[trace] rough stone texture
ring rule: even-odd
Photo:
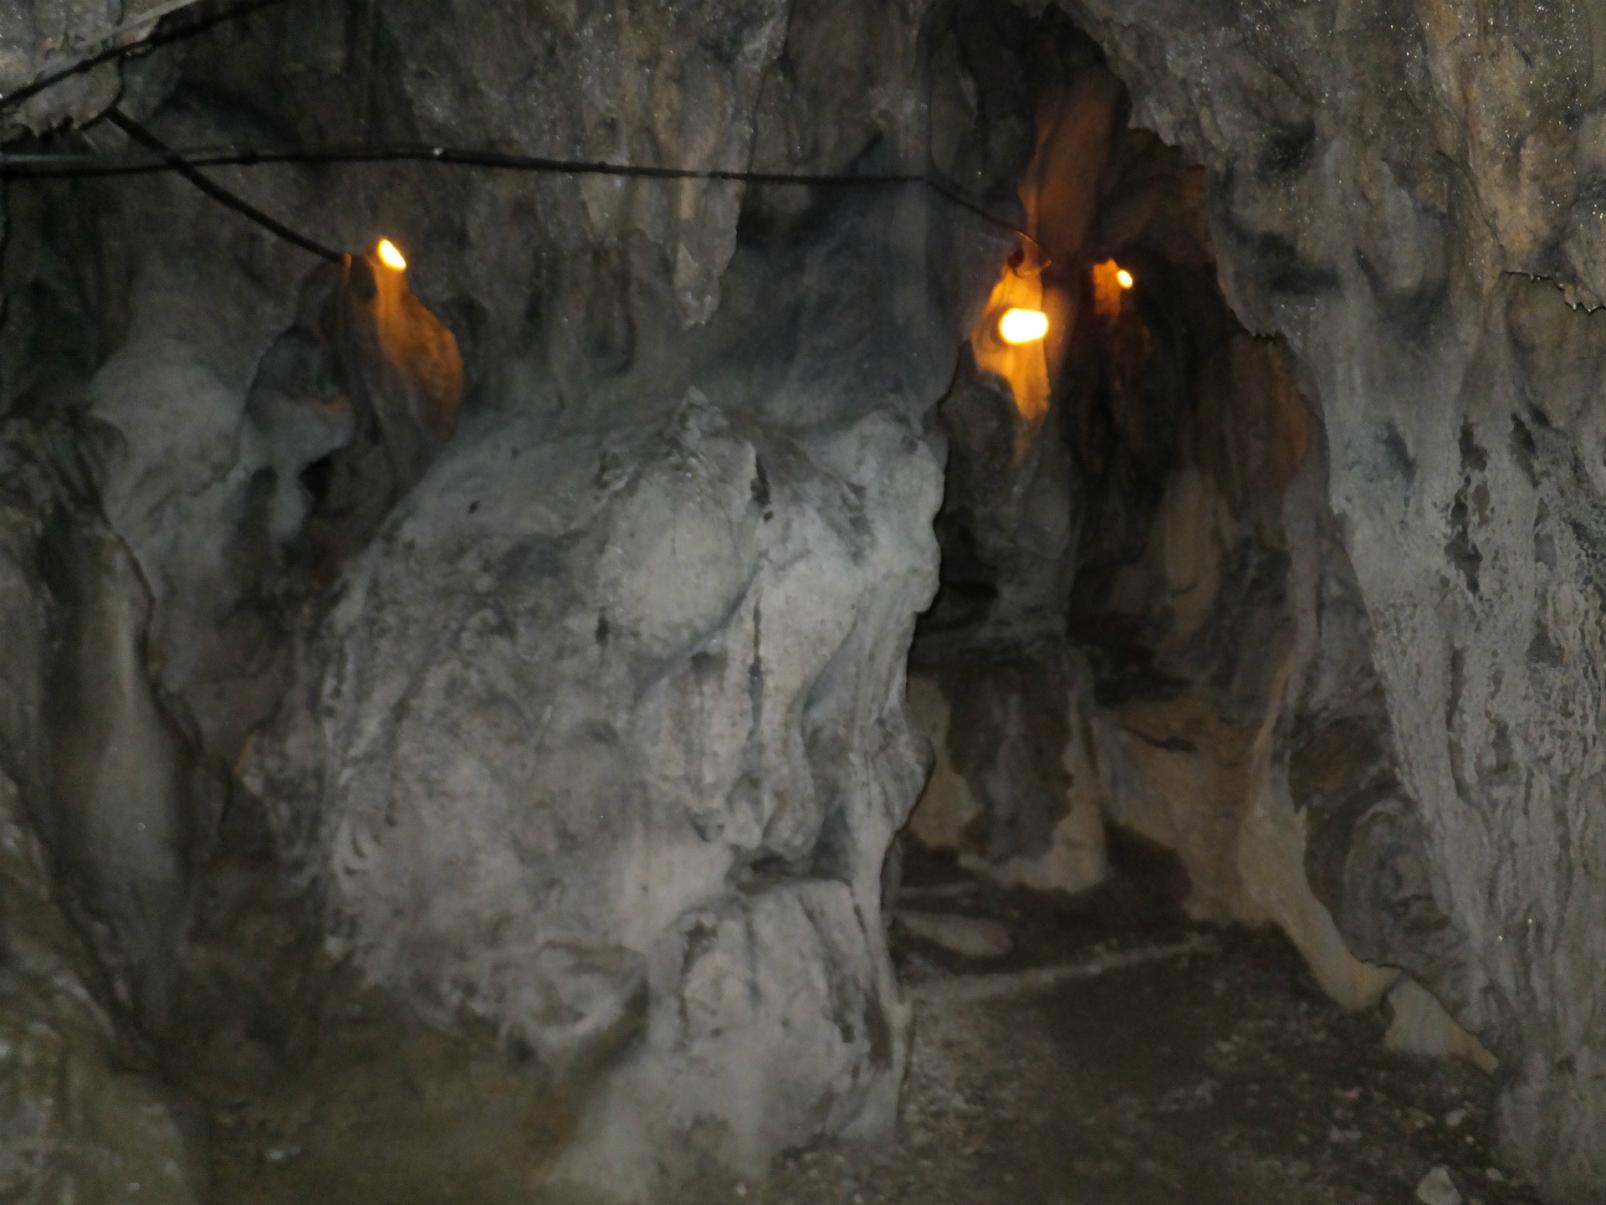
[[[289,849],[364,970],[442,1017],[464,1005],[488,1015],[562,1077],[612,1058],[623,1108],[575,1156],[666,1144],[650,1102],[679,1073],[723,1086],[702,1024],[670,1007],[693,996],[798,1075],[701,1149],[745,1164],[783,1140],[886,1118],[903,1038],[876,915],[882,846],[914,789],[897,662],[932,566],[933,461],[922,422],[1008,240],[987,245],[929,197],[389,167],[219,172],[249,198],[320,238],[358,251],[388,233],[409,250],[421,303],[461,341],[465,431],[441,453],[440,391],[328,340],[330,293],[304,258],[203,204],[176,179],[7,187],[0,410],[32,424],[77,413],[81,454],[106,517],[43,550],[72,590],[28,568],[17,588],[60,595],[61,710],[100,709],[37,738],[71,773],[14,781],[54,859],[78,862],[91,945],[146,1015],[159,1014],[160,983],[139,981],[170,937],[187,867],[223,807],[222,766],[280,697],[291,623],[304,634],[292,704],[256,754],[262,780],[319,789],[269,800]],[[1051,632],[1074,534],[1066,499],[1135,500],[1097,525],[1109,571],[1080,579],[1081,613],[1158,622],[1101,632],[1094,701],[1117,718],[1097,780],[1127,818],[1185,849],[1206,911],[1275,917],[1351,968],[1308,874],[1354,949],[1409,970],[1502,1056],[1508,1141],[1556,1200],[1586,1200],[1606,1177],[1600,790],[1601,490],[1598,321],[1571,307],[1606,297],[1597,233],[1601,140],[1591,7],[1078,0],[1072,7],[1134,90],[1139,119],[1207,165],[1225,294],[1252,331],[1283,334],[1326,434],[1328,493],[1343,555],[1277,566],[1300,537],[1262,471],[1292,469],[1287,424],[1215,420],[1241,398],[1265,346],[1223,338],[1214,364],[1167,359],[1165,323],[1129,324],[1200,402],[1192,447],[1118,377],[1102,410],[1135,493],[1062,478],[1062,444],[1107,445],[1051,418],[976,561],[1007,575],[1008,632]],[[977,192],[1013,175],[1031,149],[1026,73],[1010,74],[1032,25],[1011,7],[975,4],[959,34],[935,36],[923,3],[749,0],[699,6],[530,4],[281,5],[123,69],[125,106],[175,142],[417,139],[692,166],[905,170],[927,156]],[[1079,193],[1058,230],[1089,257],[1150,238],[1140,272],[1183,309],[1214,275],[1183,201],[1202,181],[1130,139],[1109,160],[1122,195],[1089,235]],[[13,88],[136,5],[31,3],[6,9],[0,88]],[[784,1008],[725,988],[784,948],[819,952],[776,973],[844,1021],[773,1041]],[[5,122],[4,134],[91,119],[116,93],[107,68]],[[1020,442],[972,387],[975,482]],[[641,911],[625,899],[648,835],[668,844]],[[572,881],[570,902],[537,901],[541,917],[591,920],[532,933],[531,889]],[[1311,643],[1364,642],[1362,663],[1315,656]],[[1059,29],[1052,53],[1087,67],[1087,46]],[[1271,623],[1265,649],[1232,650],[1248,623]],[[85,691],[84,667],[105,665],[117,688]],[[1203,780],[1205,808],[1184,815],[1182,786]],[[87,1067],[105,1062],[99,1037],[71,1047]],[[586,786],[634,810],[586,810]],[[890,1057],[859,1013],[888,1020]],[[138,814],[106,806],[125,782]],[[397,435],[390,402],[420,422]],[[441,882],[407,880],[411,857]]]
[[[1437,1167],[1425,1176],[1417,1187],[1415,1195],[1417,1200],[1427,1205],[1461,1205],[1464,1200],[1448,1171],[1442,1167]]]
[[[1238,836],[1257,789],[1272,773],[1285,690],[1312,650],[1298,645],[1283,497],[1307,457],[1307,411],[1276,350],[1236,330],[1213,286],[1200,177],[1148,134],[1107,134],[1096,158],[1107,169],[1067,181],[1050,130],[1022,184],[1056,261],[1051,284],[1072,323],[1053,354],[1054,406],[1042,420],[1021,411],[1014,383],[964,371],[941,411],[951,444],[948,490],[939,530],[945,547],[943,594],[923,624],[916,659],[941,682],[947,703],[925,705],[931,735],[946,746],[913,831],[992,861],[1041,857],[1068,807],[1084,843],[1098,843],[1096,811],[1180,852],[1193,881],[1190,907],[1201,917],[1260,919],[1240,871]],[[1088,262],[1114,253],[1135,268],[1143,284],[1128,297],[1096,298],[1088,282]],[[1087,143],[1084,128],[1106,120],[1115,102],[1095,98],[1082,119],[1063,118],[1073,147]],[[1040,868],[1035,881],[1073,891],[1097,879],[1080,870],[1057,883]],[[1084,94],[1075,73],[1050,96]],[[1000,660],[1025,664],[1015,672],[987,667]],[[946,800],[941,821],[930,804],[934,795]]]
[[[6,97],[46,75],[60,70],[82,59],[88,50],[99,49],[126,13],[149,5],[126,5],[120,0],[19,0],[0,11],[0,98]],[[39,133],[71,121],[83,121],[96,116],[115,101],[120,80],[117,65],[107,64],[74,76],[0,113],[0,137],[10,137],[24,131]]]
[[[153,598],[152,661],[160,686],[185,704],[205,750],[232,759],[245,733],[267,717],[284,685],[285,604],[298,594],[297,574],[328,574],[367,539],[394,501],[421,476],[435,450],[450,436],[462,385],[454,342],[393,272],[375,276],[367,261],[321,271],[306,283],[298,316],[267,288],[242,290],[223,307],[185,282],[185,260],[205,252],[204,241],[187,239],[148,258],[134,279],[127,339],[85,385],[101,500],[109,521],[134,553]],[[134,205],[126,220],[137,227],[150,212]]]
[[[1009,953],[1014,945],[1009,927],[996,921],[954,913],[938,913],[900,907],[895,916],[897,925],[916,938],[968,958],[999,958]]]
[[[1326,991],[1348,1008],[1375,1006],[1396,983],[1393,1045],[1431,1054],[1458,1053],[1487,1068],[1493,1059],[1416,984],[1399,980],[1401,963],[1428,977],[1465,955],[1421,873],[1415,811],[1403,801],[1371,656],[1371,630],[1328,512],[1321,446],[1282,347],[1250,336],[1232,319],[1216,286],[1202,174],[1146,132],[1125,131],[1098,155],[1108,167],[1059,200],[1079,213],[1099,201],[1061,240],[1090,248],[1074,265],[1112,255],[1137,271],[1136,292],[1099,297],[1099,271],[1089,272],[1057,375],[1054,406],[1021,456],[1018,393],[964,373],[941,411],[953,446],[943,520],[944,594],[921,630],[916,710],[940,752],[910,832],[927,845],[957,849],[971,867],[1045,888],[1082,891],[1103,871],[1048,840],[1074,824],[1083,848],[1101,851],[1100,814],[1178,853],[1189,878],[1187,908],[1199,918],[1279,925],[1295,941]],[[1061,668],[1022,674],[987,663],[1022,658]],[[1043,189],[1043,171],[1032,171],[1022,189]]]
[[[292,570],[308,574],[304,642],[282,718],[241,763],[274,815],[287,860],[322,900],[338,951],[442,1025],[479,1017],[577,1098],[597,1086],[558,1178],[636,1198],[703,1158],[756,1171],[785,1145],[890,1123],[908,1028],[884,951],[879,905],[883,855],[918,786],[919,749],[902,720],[902,661],[913,619],[933,587],[937,469],[920,417],[941,392],[981,274],[1003,245],[919,191],[814,196],[792,189],[748,197],[740,187],[380,171],[362,177],[332,210],[305,177],[243,187],[309,227],[362,246],[378,225],[409,250],[415,288],[461,335],[469,381],[463,429],[423,476],[394,491],[344,451],[364,404],[388,394],[336,355],[315,278],[297,309],[229,339],[268,352],[218,415],[246,416],[222,479],[249,485],[249,530]],[[760,113],[776,167],[890,166],[910,139],[917,15],[894,6],[794,5],[788,31],[775,4],[704,13],[498,15],[472,76],[421,72],[413,50],[448,39],[453,14],[425,6],[385,10],[369,68],[337,17],[294,34],[323,50],[291,65],[272,55],[276,17],[196,51],[184,70],[198,87],[214,76],[306,102],[284,118],[307,136],[404,134],[469,144],[517,127],[523,149],[694,166],[742,166]],[[177,141],[244,131],[238,118],[174,108],[151,119]],[[530,35],[594,67],[526,89]],[[870,106],[830,81],[874,45]],[[345,100],[340,131],[310,121],[317,101]],[[369,512],[341,518],[342,481]]]
[[[447,1020],[465,1011],[567,1064],[602,1061],[626,1045],[589,1149],[574,1156],[574,1176],[637,1194],[690,1144],[754,1170],[789,1141],[890,1120],[905,1027],[878,920],[881,856],[908,805],[920,762],[902,713],[901,649],[932,587],[929,522],[938,498],[935,464],[897,424],[876,416],[806,445],[733,425],[695,393],[668,421],[608,438],[552,441],[531,424],[466,433],[347,574],[340,599],[309,645],[285,721],[256,749],[257,789],[274,810],[291,860],[322,886],[334,932],[364,971]],[[542,1000],[572,977],[555,971],[554,946],[603,960],[605,987],[555,1009]],[[839,1020],[799,1030],[805,998],[779,986],[795,978]],[[778,1093],[761,1108],[751,1093],[763,1082]]]
[[[1165,389],[1169,366],[1153,348],[1166,340],[1160,331],[1114,345],[1146,349],[1132,362],[1114,361],[1116,412],[1111,443],[1084,453],[1089,462],[1106,466],[1102,497],[1117,496],[1095,512],[1070,616],[1072,636],[1086,642],[1092,661],[1100,762],[1110,786],[1105,807],[1113,819],[1180,852],[1194,882],[1189,907],[1196,915],[1248,919],[1260,911],[1248,899],[1236,842],[1246,809],[1273,770],[1275,736],[1289,682],[1305,652],[1296,641],[1302,601],[1293,597],[1293,551],[1282,524],[1285,493],[1305,455],[1303,401],[1286,380],[1274,352],[1239,336],[1205,358],[1197,379]],[[1121,484],[1128,470],[1153,476],[1159,496],[1151,502]],[[1320,556],[1308,542],[1297,555]],[[1139,470],[1124,468],[1134,458],[1147,463]]]
[[[848,884],[822,879],[730,894],[715,904],[690,911],[649,952],[651,999],[643,1043],[602,1085],[582,1122],[584,1137],[557,1168],[556,1182],[573,1181],[637,1200],[704,1161],[746,1176],[763,1176],[778,1153],[829,1135],[870,1138],[888,1134],[907,1057],[908,1005],[888,1007],[892,980],[882,939],[864,928],[880,921],[860,908]]]
[[[1066,600],[1073,580],[1076,547],[1085,510],[1057,409],[1049,412],[1034,434],[1011,403],[1010,390],[972,368],[968,355],[940,411],[949,446],[944,507],[937,524],[944,548],[943,573],[945,587],[931,615],[922,620],[923,644],[934,661],[946,655],[932,646],[951,642],[955,659],[978,646],[1017,650],[1056,646],[1063,632]],[[956,639],[944,642],[944,631]]]
[[[1402,1205],[1431,1168],[1445,1167],[1472,1199],[1488,1205],[1537,1205],[1540,1196],[1496,1163],[1490,1128],[1495,1085],[1470,1067],[1393,1057],[1379,1048],[1383,1019],[1374,1013],[1346,1013],[1311,993],[1307,971],[1279,935],[1238,930],[1166,931],[1181,941],[1157,940],[1153,917],[1118,878],[1068,906],[936,868],[953,908],[1006,922],[1018,944],[1007,960],[971,960],[914,941],[894,944],[895,959],[917,1010],[917,1033],[897,1138],[797,1152],[764,1184],[712,1178],[671,1205],[740,1199],[759,1205],[812,1205],[859,1200],[876,1205],[1161,1205],[1178,1201],[1302,1205]],[[923,871],[911,860],[905,878],[919,891]]]
[[[930,848],[958,850],[962,863],[1009,883],[1045,890],[1076,892],[1098,884],[1106,872],[1102,788],[1078,678],[1064,669],[972,662],[946,668],[942,677],[918,676],[910,680],[910,709],[935,748],[934,766],[911,819],[908,832]]]
[[[388,338],[386,279],[361,262],[321,270],[168,179],[21,186],[7,261],[5,406],[30,424],[70,409],[120,558],[85,578],[149,629],[119,646],[131,696],[158,700],[164,728],[206,772],[156,795],[197,839],[155,843],[186,872],[251,800],[224,767],[238,759],[275,819],[284,858],[323,907],[334,951],[438,1025],[491,1030],[577,1102],[596,1086],[559,1178],[637,1198],[705,1157],[755,1173],[784,1146],[891,1123],[909,1025],[885,951],[880,900],[883,856],[917,791],[921,750],[903,718],[903,661],[914,619],[934,589],[938,465],[924,422],[1007,239],[919,189],[833,192],[387,168],[217,172],[231,188],[318,238],[360,250],[385,232],[409,253],[417,356]],[[125,107],[172,142],[410,138],[677,166],[895,170],[921,155],[917,74],[923,5],[762,2],[685,12],[659,5],[474,9],[422,4],[264,11],[129,68]],[[459,394],[441,387],[442,321],[458,336],[465,368],[463,431],[446,444]],[[126,708],[105,729],[140,775],[163,763]],[[278,706],[270,733],[246,735]]]
[[[129,1023],[133,1010],[156,1016],[165,1009],[183,910],[185,839],[173,788],[188,776],[185,758],[140,663],[151,601],[128,551],[98,516],[79,450],[60,425],[29,434],[8,423],[0,433],[0,631],[5,635],[0,691],[0,1196],[32,1205],[74,1200],[135,1200],[185,1205],[200,1199],[201,1179],[168,1095],[143,1074],[152,1068]],[[6,251],[7,282],[1,315],[6,365],[0,415],[43,380],[61,380],[84,355],[52,322],[56,315],[34,309],[17,287],[15,226],[9,190],[0,194],[0,244]],[[6,94],[74,56],[80,44],[123,15],[122,4],[22,3],[0,13],[0,93]],[[107,66],[0,115],[0,138],[95,115],[116,96],[117,69]],[[53,267],[40,269],[60,280],[73,275]]]
[[[182,880],[174,866],[184,847],[168,827],[171,811],[159,780],[168,746],[142,674],[131,673],[130,652],[140,639],[146,599],[127,573],[128,559],[90,509],[31,453],[0,442],[0,628],[7,636],[0,670],[0,1134],[0,1196],[32,1205],[74,1200],[151,1201],[178,1205],[199,1200],[195,1168],[166,1096],[140,1074],[150,1063],[131,1039],[124,1009],[134,1003],[159,1009],[171,960]],[[90,707],[61,714],[63,683],[74,693],[90,688]],[[105,719],[121,714],[140,718],[110,744]],[[68,551],[76,558],[53,566],[47,586],[38,566]],[[81,924],[101,940],[86,942]]]
[[[1468,956],[1424,971],[1434,992],[1495,1049],[1511,1072],[1502,1120],[1509,1147],[1558,1201],[1594,1201],[1606,1176],[1606,988],[1597,970],[1606,960],[1606,843],[1595,823],[1602,775],[1597,664],[1606,621],[1592,577],[1603,537],[1599,410],[1592,402],[1601,326],[1586,310],[1606,296],[1594,183],[1599,171],[1600,23],[1592,6],[1429,4],[1199,5],[1162,0],[1115,5],[1091,0],[1073,6],[1135,92],[1138,119],[1199,158],[1212,171],[1216,240],[1233,308],[1255,329],[1285,334],[1326,426],[1331,455],[1331,496],[1368,616],[1405,792],[1420,814],[1421,859],[1432,895]]]

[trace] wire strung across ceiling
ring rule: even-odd
[[[254,167],[276,164],[356,164],[400,162],[549,174],[819,187],[866,187],[923,186],[968,212],[1036,246],[1036,240],[1019,227],[953,187],[925,173],[844,174],[720,169],[698,169],[533,156],[475,148],[449,147],[418,143],[344,144],[257,148],[219,147],[174,151],[115,109],[107,116],[133,139],[155,153],[152,157],[111,157],[89,154],[32,153],[0,154],[0,179],[17,180],[124,176],[176,171],[212,197],[254,220],[267,216],[199,172],[201,168],[232,166]],[[296,234],[291,240],[311,251],[314,240]],[[284,238],[287,227],[273,230]]]
[[[173,150],[140,124],[127,117],[115,107],[107,112],[107,118],[135,142],[158,154],[165,169],[175,171],[207,196],[294,245],[333,262],[341,262],[344,258],[341,253],[287,226],[200,172],[178,152]]]
[[[228,146],[177,151],[141,125],[113,107],[106,118],[151,154],[147,157],[51,152],[0,153],[0,181],[78,178],[176,172],[210,198],[296,246],[326,259],[342,260],[342,253],[278,221],[199,170],[207,167],[404,162],[570,176],[603,176],[655,180],[689,180],[798,187],[925,187],[948,202],[1034,246],[1039,262],[1047,262],[1043,249],[1031,235],[968,195],[927,172],[849,174],[689,168],[570,159],[420,143],[338,144],[256,148]],[[0,114],[53,85],[108,61],[186,38],[217,25],[279,3],[284,0],[242,0],[206,16],[154,31],[135,44],[108,46],[0,98]],[[107,35],[112,41],[179,7],[169,4]]]

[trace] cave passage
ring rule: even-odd
[[[1602,940],[1606,474],[1596,383],[1606,375],[1594,237],[1602,123],[1563,49],[1587,45],[1567,5],[1503,6],[1532,39],[1458,27],[1457,5],[1199,4],[1192,0],[506,0],[29,0],[0,10],[0,1200],[25,1205],[707,1205],[1172,1205],[1599,1205],[1606,1113]]]
[[[1488,1147],[1493,1059],[1406,976],[1351,955],[1327,910],[1341,893],[1321,842],[1343,843],[1341,814],[1389,773],[1365,624],[1326,503],[1321,429],[1281,343],[1244,330],[1220,289],[1203,170],[1130,120],[1131,100],[1096,46],[1052,14],[1037,26],[973,17],[962,51],[983,112],[1028,111],[1034,119],[1019,191],[1028,224],[980,315],[939,413],[947,444],[940,592],[918,627],[910,661],[910,703],[934,750],[934,769],[900,843],[894,952],[920,1006],[907,1154],[858,1166],[870,1200],[930,1199],[1161,1202],[1437,1200],[1460,1184],[1484,1201],[1536,1199],[1505,1182]],[[1047,319],[1011,338],[1021,312]],[[1313,735],[1338,724],[1340,742]]]

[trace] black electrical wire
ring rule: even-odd
[[[47,74],[10,93],[0,96],[0,114],[13,109],[39,93],[65,80],[111,61],[142,53],[149,49],[187,39],[225,22],[240,18],[262,9],[284,2],[284,0],[241,0],[210,15],[157,28],[148,35],[126,44],[106,46]],[[125,30],[111,36],[114,41],[127,35]]]
[[[388,143],[251,148],[214,147],[180,151],[166,150],[156,159],[108,159],[93,155],[0,154],[0,179],[49,179],[148,174],[153,172],[226,166],[349,164],[408,162],[574,176],[602,176],[664,180],[693,180],[779,186],[840,187],[923,186],[974,215],[1042,249],[1032,236],[951,186],[925,173],[840,174],[685,168],[534,156],[477,148],[448,147],[422,143]]]
[[[1038,240],[955,188],[926,173],[841,174],[695,169],[550,158],[485,150],[402,143],[251,149],[229,147],[188,152],[175,150],[114,108],[107,115],[114,124],[156,156],[148,160],[108,160],[100,156],[0,152],[0,180],[77,178],[176,171],[211,198],[301,248],[333,261],[344,258],[340,253],[289,228],[197,170],[217,166],[251,166],[274,163],[356,163],[408,161],[555,174],[823,187],[923,186],[962,209],[1036,247],[1041,265],[1049,262]],[[285,0],[240,0],[203,17],[161,27],[130,43],[105,46],[0,98],[1,114],[56,84],[107,62],[192,37],[218,25],[280,3]],[[128,35],[126,25],[103,40],[113,42]]]
[[[176,171],[206,195],[293,244],[325,258],[340,261],[342,254],[289,228],[198,171],[202,167],[263,165],[272,163],[339,164],[410,161],[537,173],[820,187],[924,186],[953,204],[1035,246],[1042,264],[1048,263],[1038,240],[955,188],[926,173],[838,174],[696,169],[551,158],[477,149],[406,143],[309,146],[281,148],[217,148],[186,152],[173,149],[114,108],[107,115],[112,122],[156,157],[146,160],[109,160],[100,156],[0,152],[0,180],[77,178]],[[56,84],[102,64],[193,36],[285,0],[240,0],[205,17],[160,27],[131,43],[105,46],[0,98],[1,114]],[[128,35],[124,26],[104,39],[111,42]]]
[[[296,246],[335,263],[344,262],[344,255],[290,228],[204,175],[178,152],[169,147],[148,130],[113,107],[107,114],[108,119],[134,141],[161,156],[169,169],[177,172],[207,196]]]
[[[177,151],[193,167],[250,166],[269,164],[342,164],[416,162],[569,175],[600,175],[669,180],[687,179],[772,184],[817,185],[883,185],[925,183],[925,177],[914,173],[853,175],[684,168],[543,157],[476,148],[447,147],[423,143],[350,143],[257,148],[224,146]],[[98,155],[0,154],[0,169],[11,175],[48,178],[141,174],[171,170],[167,160],[105,158]]]

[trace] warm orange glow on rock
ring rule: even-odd
[[[1050,353],[1056,329],[1069,329],[1072,320],[1065,310],[1062,296],[1044,288],[1042,264],[1035,260],[1026,263],[1010,262],[1001,266],[998,279],[971,333],[970,342],[977,369],[1007,387],[1020,421],[1016,436],[1017,457],[1029,448],[1048,411],[1051,390]]]
[[[390,239],[386,238],[380,240],[376,248],[376,253],[379,260],[384,266],[398,272],[407,270],[407,261],[397,246]]]
[[[463,366],[455,335],[412,293],[403,269],[373,272],[376,290],[371,302],[371,315],[387,379],[379,388],[388,396],[406,399],[411,408],[410,421],[442,442],[454,432],[464,386]]]
[[[998,322],[998,335],[1004,342],[1014,345],[1033,343],[1045,339],[1049,329],[1049,318],[1040,309],[1010,308],[1003,313]]]
[[[1120,316],[1124,293],[1135,286],[1135,279],[1131,272],[1123,268],[1112,258],[1093,265],[1091,270],[1096,313],[1103,318],[1112,322]]]

